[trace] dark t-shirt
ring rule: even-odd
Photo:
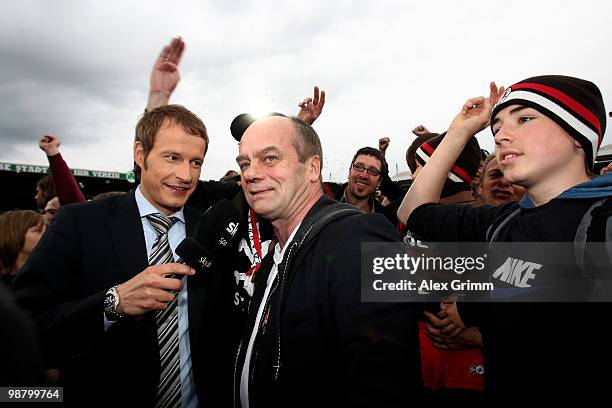
[[[612,350],[599,329],[603,321],[609,321],[610,304],[582,303],[479,303],[460,305],[460,312],[467,326],[478,325],[483,335],[487,391],[492,399],[500,401],[517,400],[527,401],[530,396],[555,400],[571,396],[593,395],[593,390],[602,391],[598,373],[606,370],[612,360]],[[514,202],[495,207],[487,206],[476,208],[469,206],[428,204],[415,209],[408,220],[407,228],[429,242],[446,241],[479,242],[486,241],[487,230],[493,224],[497,224],[518,208],[518,203]],[[572,242],[583,215],[597,199],[557,199],[538,207],[522,210],[499,233],[496,242]],[[573,257],[573,252],[558,256]]]
[[[519,207],[517,202],[510,202],[497,206],[489,206],[475,207],[457,204],[443,206],[438,204],[427,204],[415,209],[408,221],[407,229],[425,237],[426,241],[437,242],[485,242],[487,230],[491,224],[499,222]],[[523,208],[518,216],[514,217],[500,232],[497,241],[504,242],[573,242],[578,225],[584,214],[597,199],[562,199],[551,201],[544,205],[532,208]]]

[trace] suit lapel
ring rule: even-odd
[[[199,220],[201,213],[197,210],[191,207],[185,206],[184,208],[184,212],[186,227],[185,225],[186,231],[186,236],[189,237],[193,235],[196,226]]]
[[[205,285],[202,283],[206,280],[205,276],[194,275],[196,276],[188,276],[188,306],[189,326],[190,338],[191,344],[197,344],[202,327],[202,314],[206,300],[205,291],[206,293]],[[184,211],[186,226],[186,237],[192,236],[200,216],[200,212],[193,208],[185,206]]]
[[[148,263],[144,233],[137,205],[135,199],[133,191],[118,199],[110,209],[110,215],[106,222],[109,234],[110,241],[112,244],[123,275],[128,280],[148,267]]]

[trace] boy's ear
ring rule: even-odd
[[[581,143],[576,139],[574,139],[574,144],[576,148],[581,148],[583,147]]]

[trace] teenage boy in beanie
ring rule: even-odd
[[[606,127],[606,114],[600,90],[591,82],[564,76],[541,76],[525,79],[504,91],[491,82],[490,98],[470,98],[452,122],[447,135],[411,187],[398,211],[398,218],[406,222],[408,228],[429,241],[449,240],[474,242],[492,240],[503,242],[573,242],[582,219],[594,203],[612,195],[612,175],[590,180],[591,168]],[[592,330],[610,318],[607,304],[582,303],[488,303],[484,304],[458,304],[462,321],[453,319],[443,310],[438,315],[439,319],[429,333],[438,341],[444,341],[445,333],[455,332],[464,325],[480,327],[484,346],[486,389],[492,399],[500,401],[538,399],[555,400],[603,392],[603,380],[596,374],[609,366],[612,352],[604,337]],[[441,206],[437,204],[447,173],[468,140],[490,123],[495,137],[497,159],[507,181],[526,187],[527,194],[521,201],[508,203],[497,207]],[[531,282],[537,286],[538,278],[554,278],[556,270],[544,263]],[[589,241],[604,241],[604,229],[591,224]],[[489,226],[498,226],[496,238],[487,237]],[[567,259],[575,254],[553,254]],[[580,276],[580,265],[574,265],[573,270]],[[508,221],[502,228],[499,220]]]

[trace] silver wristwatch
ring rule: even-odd
[[[112,321],[117,320],[123,316],[117,312],[117,308],[119,304],[120,300],[117,290],[118,285],[112,287],[106,292],[104,300],[104,312],[107,320]]]

